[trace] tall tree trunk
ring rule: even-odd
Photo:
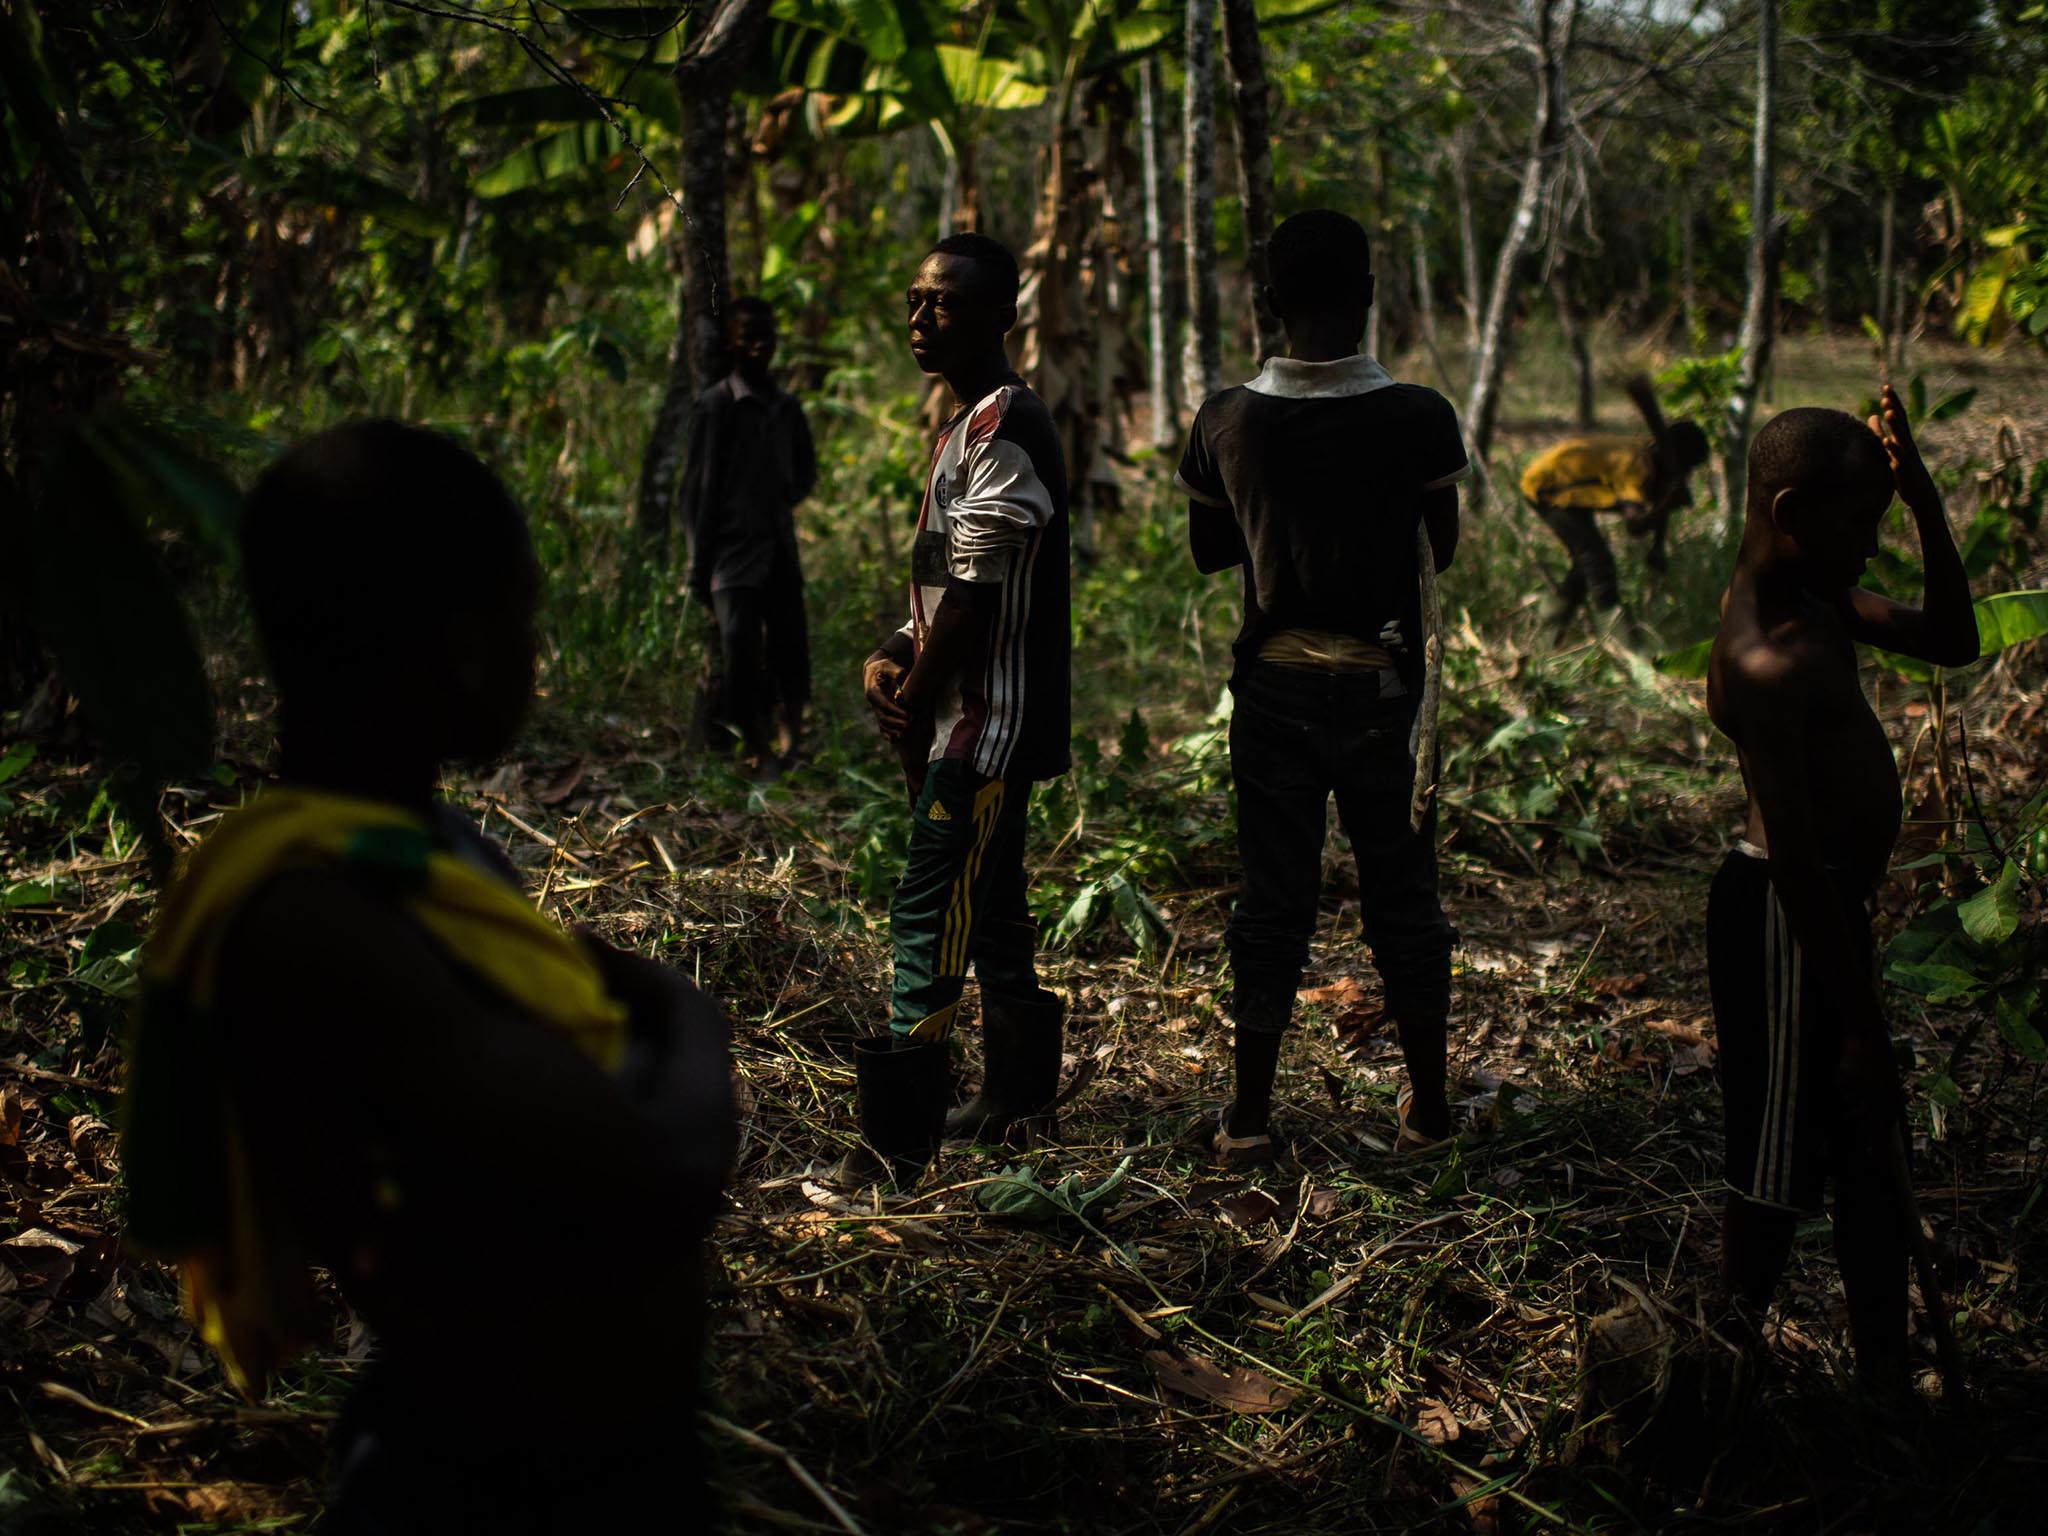
[[[1881,336],[1889,338],[1893,321],[1891,308],[1895,251],[1896,193],[1892,179],[1887,176],[1881,204],[1876,309],[1876,319]]]
[[[1815,299],[1818,331],[1824,335],[1830,327],[1832,311],[1831,295],[1832,257],[1830,225],[1824,214],[1818,220],[1815,284]]]
[[[1531,0],[1531,42],[1536,62],[1531,130],[1516,205],[1497,256],[1464,412],[1464,422],[1475,470],[1472,499],[1482,507],[1491,496],[1486,460],[1495,426],[1514,307],[1521,283],[1520,266],[1534,239],[1540,210],[1555,180],[1562,138],[1564,75],[1580,0]]]
[[[1440,365],[1441,361],[1427,240],[1419,219],[1411,219],[1408,228],[1411,251],[1413,300],[1418,329],[1425,347]]]
[[[1214,210],[1215,180],[1215,0],[1187,0],[1184,69],[1184,238],[1190,323],[1183,358],[1184,396],[1189,404],[1197,404],[1218,388],[1221,372],[1220,293],[1216,262]]]
[[[1732,526],[1741,516],[1740,489],[1745,483],[1744,468],[1758,396],[1769,367],[1775,334],[1778,221],[1776,201],[1776,123],[1778,103],[1778,0],[1759,0],[1757,72],[1751,198],[1752,228],[1748,251],[1745,310],[1740,337],[1741,363],[1724,422],[1724,469],[1729,499],[1724,511]]]
[[[725,130],[731,95],[743,65],[768,18],[769,0],[719,0],[707,26],[686,46],[673,71],[679,101],[683,165],[681,186],[682,218],[676,223],[681,249],[678,332],[670,354],[668,383],[644,452],[636,504],[638,527],[649,538],[667,540],[685,448],[685,427],[698,383],[715,377],[723,362],[723,309],[728,287]]]
[[[1462,283],[1461,302],[1466,320],[1466,348],[1468,369],[1475,364],[1479,353],[1483,302],[1479,251],[1470,180],[1471,136],[1462,126],[1454,137],[1450,164],[1458,219]]]
[[[1162,80],[1157,56],[1149,56],[1140,64],[1141,119],[1148,327],[1148,390],[1150,406],[1150,441],[1156,449],[1170,448],[1179,437],[1179,416],[1174,367],[1171,351],[1175,337],[1172,272],[1167,249],[1170,222],[1165,204],[1171,177],[1166,173],[1166,133],[1161,108]]]
[[[1269,88],[1265,71],[1254,0],[1222,0],[1225,60],[1233,90],[1247,269],[1251,284],[1253,328],[1260,358],[1285,351],[1284,331],[1267,303],[1268,267],[1266,246],[1273,227],[1273,185]]]
[[[1690,178],[1681,178],[1679,207],[1680,285],[1681,306],[1688,350],[1697,347],[1701,337],[1695,257],[1696,249],[1695,212]]]

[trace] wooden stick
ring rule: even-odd
[[[1410,811],[1411,828],[1419,833],[1436,788],[1435,751],[1443,656],[1442,619],[1433,547],[1425,523],[1418,521],[1416,537],[1422,616],[1424,673],[1421,696],[1411,736],[1415,759],[1415,772]]]

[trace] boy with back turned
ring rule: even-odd
[[[1745,834],[1715,877],[1708,908],[1709,975],[1720,1049],[1727,1157],[1722,1267],[1733,1329],[1751,1345],[1787,1262],[1798,1218],[1819,1208],[1827,1179],[1835,1182],[1834,1235],[1860,1379],[1888,1396],[1907,1389],[1906,1274],[1908,1247],[1901,1092],[1876,980],[1871,904],[1901,824],[1901,786],[1890,743],[1859,686],[1857,642],[1951,667],[1977,658],[1978,636],[1965,572],[1896,393],[1887,385],[1868,425],[1838,410],[1787,409],[1760,430],[1750,451],[1745,534],[1709,667],[1709,710],[1717,726],[1736,744],[1749,801]],[[1858,585],[1894,491],[1913,515],[1925,565],[1924,608],[1907,607]]]
[[[1284,221],[1269,241],[1270,303],[1287,328],[1289,356],[1270,359],[1257,379],[1209,398],[1199,413],[1176,481],[1188,496],[1192,555],[1203,572],[1243,567],[1244,625],[1235,643],[1230,758],[1237,799],[1241,887],[1226,934],[1235,984],[1228,1006],[1235,1030],[1235,1099],[1221,1114],[1213,1145],[1226,1165],[1264,1161],[1275,1154],[1268,1113],[1279,1053],[1316,924],[1328,801],[1333,793],[1359,863],[1362,922],[1401,1043],[1409,1084],[1398,1100],[1401,1144],[1423,1146],[1449,1134],[1446,1057],[1452,930],[1439,906],[1433,812],[1415,829],[1409,817],[1415,762],[1411,734],[1424,677],[1417,529],[1426,527],[1438,571],[1449,565],[1459,536],[1455,485],[1469,469],[1454,409],[1431,389],[1398,383],[1359,349],[1374,291],[1366,232],[1354,220],[1331,210],[1310,210]]]

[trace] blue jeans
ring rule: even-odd
[[[1439,902],[1433,808],[1419,833],[1408,822],[1415,764],[1408,741],[1416,703],[1388,673],[1342,673],[1253,661],[1241,662],[1231,682],[1235,705],[1230,731],[1231,770],[1237,797],[1241,885],[1226,936],[1237,986],[1230,1011],[1239,1028],[1273,1033],[1286,1029],[1317,921],[1328,800],[1334,793],[1341,821],[1357,858],[1363,932],[1384,985],[1387,1009],[1397,1019],[1441,1018],[1449,1011],[1451,950],[1456,936]]]

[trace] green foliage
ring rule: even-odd
[[[1126,1156],[1108,1176],[1092,1183],[1085,1175],[1074,1172],[1050,1187],[1041,1182],[1033,1168],[1015,1165],[982,1186],[977,1195],[978,1204],[993,1214],[1027,1222],[1068,1220],[1086,1224],[1093,1213],[1106,1208],[1128,1181],[1134,1159]]]
[[[1987,826],[1972,827],[1968,852],[1979,882],[1974,890],[1935,901],[1892,940],[1885,957],[1885,978],[1934,1005],[1968,1008],[1989,1016],[2006,1045],[2028,1062],[2048,1061],[2043,1032],[2048,1026],[2048,995],[2041,979],[2048,974],[2048,920],[2044,920],[2043,890],[2048,890],[2048,791],[2043,791],[2022,808],[2012,834],[1995,843]],[[1959,1040],[1935,1085],[1952,1087],[1981,1032],[1974,1023]]]

